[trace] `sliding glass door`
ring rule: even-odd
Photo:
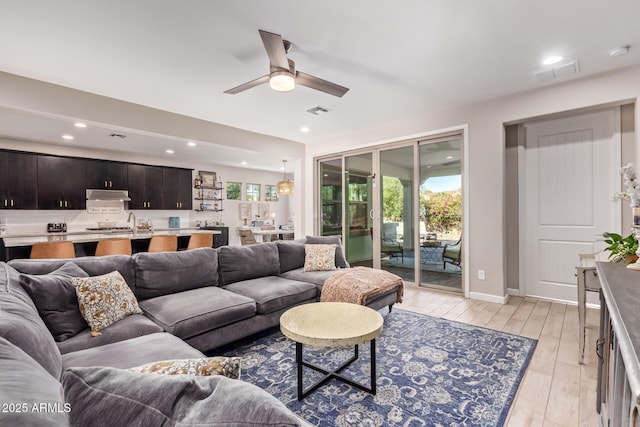
[[[419,157],[420,161],[419,180],[420,213],[419,228],[420,285],[458,290],[462,290],[462,162],[462,140],[461,135],[434,141],[419,142]]]
[[[345,157],[344,187],[346,191],[346,204],[345,241],[347,261],[352,265],[374,267],[373,252],[373,195],[373,154],[369,152]]]
[[[380,268],[398,275],[409,282],[415,282],[415,264],[413,255],[415,251],[414,224],[414,144],[408,146],[380,151],[380,198],[381,202],[380,229]]]
[[[318,160],[320,215],[318,230],[321,235],[342,235],[347,257],[350,264],[378,268],[397,274],[407,281],[426,286],[458,291],[462,290],[463,251],[462,220],[462,134],[449,135],[391,144],[364,152],[345,153],[332,158]]]

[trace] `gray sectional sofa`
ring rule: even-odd
[[[0,402],[10,402],[13,406],[0,409],[0,425],[114,425],[115,416],[128,417],[128,425],[146,425],[151,419],[169,423],[184,422],[207,424],[243,425],[251,421],[266,425],[306,425],[269,394],[248,384],[223,377],[198,377],[190,379],[143,379],[123,369],[161,360],[201,358],[204,352],[277,325],[281,314],[292,306],[317,301],[324,281],[334,272],[303,272],[305,239],[238,247],[205,248],[188,251],[52,260],[16,260],[0,264]],[[100,336],[93,336],[88,326],[79,331],[77,313],[72,316],[73,297],[58,280],[66,270],[76,271],[93,277],[118,270],[132,290],[144,314],[130,315],[105,328]],[[397,294],[393,291],[366,301],[374,309],[392,306]],[[339,245],[336,254],[336,266],[349,267]],[[129,393],[112,408],[114,393]],[[198,391],[194,404],[187,403],[195,387]],[[137,403],[131,407],[116,407],[124,401]],[[331,243],[326,237],[309,242]]]

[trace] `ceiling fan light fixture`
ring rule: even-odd
[[[292,195],[294,192],[294,183],[286,178],[286,160],[283,160],[283,180],[278,182],[276,185],[276,190],[278,195]]]
[[[279,71],[275,71],[270,74],[269,84],[272,89],[276,91],[283,92],[287,92],[293,90],[295,87],[295,79],[293,75],[290,71],[284,70]]]

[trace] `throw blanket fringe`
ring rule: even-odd
[[[401,277],[383,270],[378,270],[366,267],[352,267],[354,268],[342,269],[325,281],[321,294],[320,302],[347,302],[357,304],[364,305],[367,299],[387,292],[397,287],[397,293],[396,302],[401,304],[403,295],[403,282]]]

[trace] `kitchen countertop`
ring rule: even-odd
[[[183,227],[181,228],[154,228],[152,232],[144,230],[140,230],[136,233],[121,230],[101,231],[103,232],[86,230],[72,231],[60,233],[61,232],[8,233],[1,237],[5,247],[28,246],[38,243],[52,241],[71,241],[75,243],[81,243],[97,241],[103,239],[115,239],[119,238],[140,239],[149,239],[155,235],[169,235],[186,236],[198,233],[221,234],[221,231],[211,230],[206,230],[195,227]]]

